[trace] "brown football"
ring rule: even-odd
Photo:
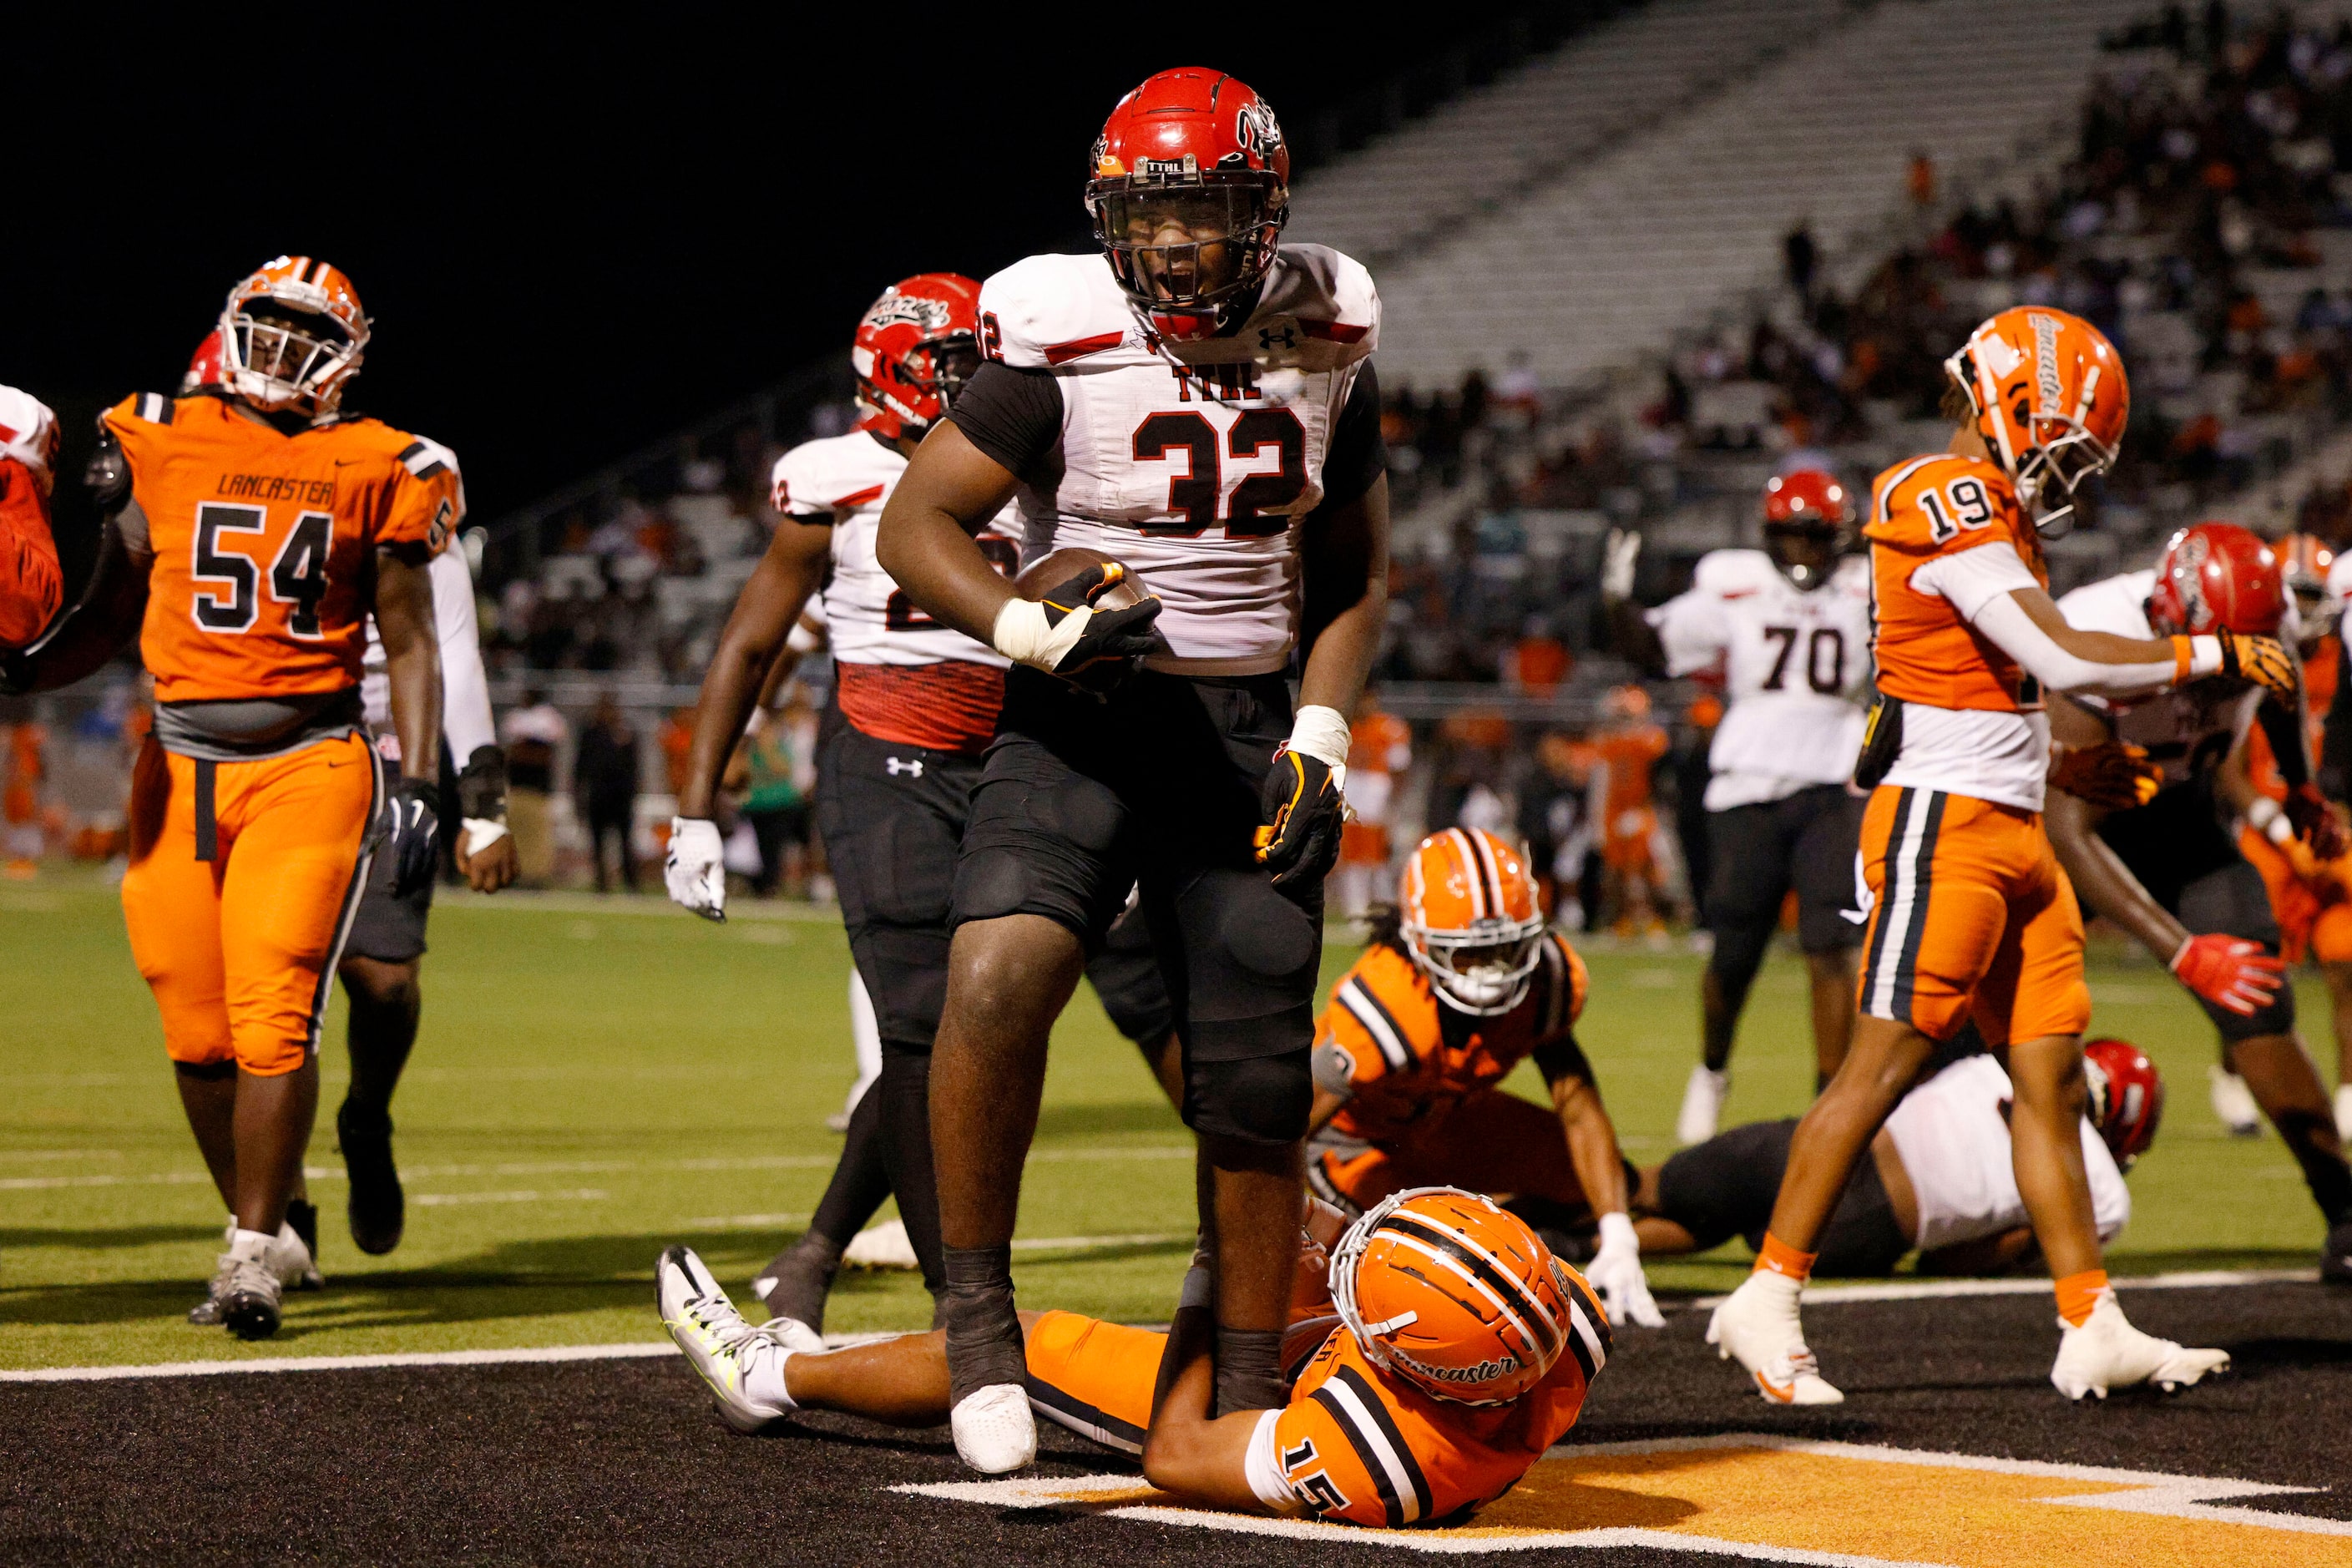
[[[1047,593],[1095,565],[1120,565],[1126,576],[1092,600],[1095,609],[1111,611],[1130,607],[1150,595],[1133,572],[1103,552],[1082,546],[1068,546],[1053,552],[1024,570],[1014,581],[1015,591],[1032,602],[1042,600]],[[1099,659],[1079,670],[1056,677],[1103,698],[1125,680],[1139,659]]]
[[[1084,546],[1068,546],[1054,551],[1023,571],[1015,580],[1014,588],[1024,598],[1033,602],[1041,600],[1047,592],[1093,566],[1120,564],[1105,552]],[[1139,603],[1148,595],[1131,568],[1121,568],[1126,572],[1125,581],[1115,584],[1094,600],[1096,609],[1117,610]]]

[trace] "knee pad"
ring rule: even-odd
[[[1304,1137],[1314,1094],[1308,1048],[1237,1060],[1202,1061],[1193,1058],[1186,1062],[1184,1121],[1199,1134],[1266,1145],[1292,1144]]]

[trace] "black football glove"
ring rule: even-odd
[[[438,867],[437,782],[403,776],[394,785],[389,802],[391,825],[381,852],[394,858],[394,897],[406,897],[429,885]]]
[[[1318,757],[1285,747],[1276,754],[1261,793],[1264,825],[1257,829],[1255,858],[1270,871],[1275,887],[1318,884],[1334,868],[1339,850],[1346,804],[1331,767]]]
[[[1124,568],[1095,565],[1048,590],[1040,600],[1049,628],[1056,628],[1081,608],[1089,611],[1075,640],[1055,660],[1051,672],[1100,695],[1125,679],[1141,658],[1166,648],[1152,626],[1162,607],[1157,596],[1146,596],[1136,604],[1115,609],[1097,608],[1097,600],[1128,580]]]
[[[457,775],[457,784],[461,817],[504,823],[506,819],[509,784],[507,760],[502,749],[493,743],[478,747]]]

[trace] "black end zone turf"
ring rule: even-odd
[[[683,1363],[667,1359],[0,1385],[6,1474],[0,1480],[0,1563],[432,1562],[723,1564],[1077,1564],[1169,1563],[1277,1568],[1305,1563],[1402,1567],[1419,1560],[1370,1545],[1346,1548],[1034,1510],[992,1509],[888,1492],[894,1483],[966,1480],[943,1431],[906,1435],[824,1415],[772,1437],[741,1439],[722,1427]],[[1705,1313],[1678,1311],[1664,1331],[1623,1331],[1576,1436],[1590,1443],[1750,1432],[2339,1489],[2238,1505],[2352,1520],[2352,1291],[2314,1286],[2124,1292],[2126,1310],[2147,1331],[2232,1351],[2233,1373],[2173,1398],[2138,1393],[2070,1407],[2045,1382],[2057,1335],[2046,1294],[1816,1307],[1807,1324],[1827,1375],[1848,1392],[1847,1405],[1811,1413],[1768,1407],[1702,1341]],[[1133,1468],[1041,1423],[1049,1475]],[[1727,1558],[1697,1553],[1579,1551],[1576,1563],[1721,1568]],[[1525,1552],[1441,1559],[1528,1568]]]

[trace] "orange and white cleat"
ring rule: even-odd
[[[1842,1404],[1845,1395],[1821,1377],[1817,1361],[1804,1342],[1798,1308],[1801,1288],[1796,1281],[1767,1271],[1752,1275],[1715,1310],[1705,1338],[1725,1359],[1737,1359],[1750,1374],[1761,1397],[1775,1405],[1818,1405]]]
[[[2152,1384],[2168,1393],[2196,1384],[2207,1375],[2227,1371],[2231,1362],[2227,1352],[2217,1349],[2192,1349],[2144,1333],[2127,1321],[2111,1289],[2101,1291],[2090,1314],[2080,1326],[2060,1322],[2064,1333],[2050,1379],[2068,1399],[2079,1400],[2088,1394],[2105,1399],[2110,1388]]]

